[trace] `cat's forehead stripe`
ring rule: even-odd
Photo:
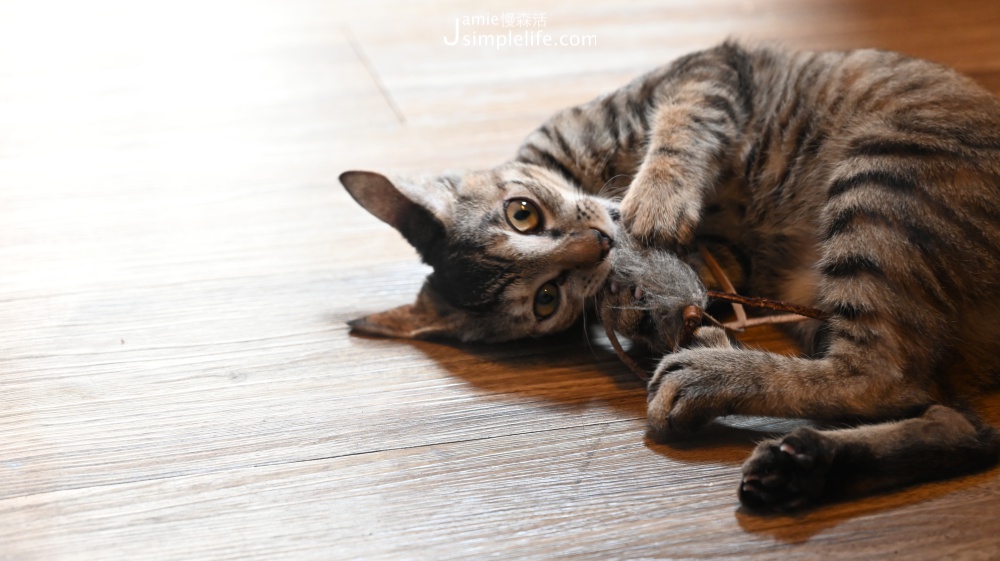
[[[507,190],[509,185],[519,185],[531,188],[534,184],[521,178],[515,178],[511,179],[506,179],[502,181],[498,185],[498,187],[503,190]]]

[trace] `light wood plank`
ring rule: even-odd
[[[214,558],[379,559],[460,559],[491,557],[526,559],[689,558],[749,557],[803,559],[926,559],[933,558],[994,559],[998,551],[997,478],[973,475],[951,484],[930,485],[886,496],[878,503],[848,503],[801,516],[760,518],[736,510],[732,501],[739,460],[751,448],[749,440],[736,438],[685,450],[645,444],[634,422],[621,422],[337,458],[36,495],[0,502],[0,518],[19,530],[5,546],[18,559]]]
[[[504,350],[488,346],[459,348],[433,343],[412,343],[347,337],[345,320],[378,307],[387,293],[404,294],[417,289],[420,278],[382,267],[371,274],[396,280],[371,282],[332,274],[270,277],[213,282],[51,298],[45,300],[52,317],[47,325],[22,327],[21,347],[9,351],[4,363],[5,385],[1,418],[10,423],[4,452],[9,480],[0,489],[0,498],[53,490],[337,456],[642,417],[644,400],[639,385],[605,347],[589,350],[578,334]],[[39,302],[15,301],[8,309],[15,314]],[[337,305],[337,295],[353,294],[353,305]]]

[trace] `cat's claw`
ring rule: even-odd
[[[734,349],[724,330],[712,327],[702,327],[695,331],[691,348],[667,354],[661,361],[649,382],[648,395],[647,418],[652,437],[662,440],[667,440],[686,437],[709,423],[718,416],[726,413],[727,397],[723,388],[715,384],[720,368],[733,367],[740,368],[739,362],[733,360],[744,356]]]
[[[743,476],[738,492],[739,499],[743,505],[755,509],[792,510],[800,508],[821,498],[826,490],[827,476],[835,453],[832,441],[815,430],[803,427],[798,429],[781,439],[761,443],[750,458],[742,465]]]
[[[711,395],[702,391],[700,380],[704,374],[702,367],[707,365],[702,352],[686,350],[667,355],[661,362],[649,383],[648,390],[647,420],[652,437],[661,440],[684,438],[701,428],[717,416]]]

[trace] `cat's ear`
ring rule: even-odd
[[[442,179],[425,181],[395,183],[383,175],[368,171],[348,171],[341,174],[339,179],[351,196],[363,207],[375,216],[400,231],[411,244],[419,250],[423,249],[422,245],[432,236],[443,235],[445,226],[451,222],[452,209],[455,196],[453,184]]]
[[[352,330],[363,334],[412,339],[441,338],[468,340],[476,338],[479,330],[468,312],[452,306],[443,300],[429,284],[425,282],[415,302],[353,320],[348,323]]]

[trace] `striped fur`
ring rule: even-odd
[[[784,508],[980,469],[998,460],[1000,439],[973,414],[959,406],[961,398],[1000,383],[996,354],[1000,341],[1000,133],[1000,102],[973,82],[942,66],[884,51],[800,52],[727,43],[681,58],[589,103],[557,113],[525,140],[507,173],[547,170],[546,188],[567,190],[576,201],[619,200],[603,204],[601,221],[618,217],[617,229],[653,249],[689,254],[698,243],[719,243],[732,249],[732,261],[742,264],[744,292],[821,308],[834,315],[825,326],[809,321],[796,329],[811,356],[800,358],[736,349],[706,329],[702,345],[665,356],[650,384],[649,421],[653,433],[662,437],[682,436],[725,414],[797,417],[856,424],[854,428],[832,431],[804,429],[761,445],[746,464],[739,497],[747,505]],[[525,324],[504,330],[505,337],[543,332]],[[541,260],[516,257],[519,274]],[[608,272],[592,262],[590,281]],[[588,289],[568,298],[574,301],[591,296]],[[464,180],[475,184],[485,171]]]

